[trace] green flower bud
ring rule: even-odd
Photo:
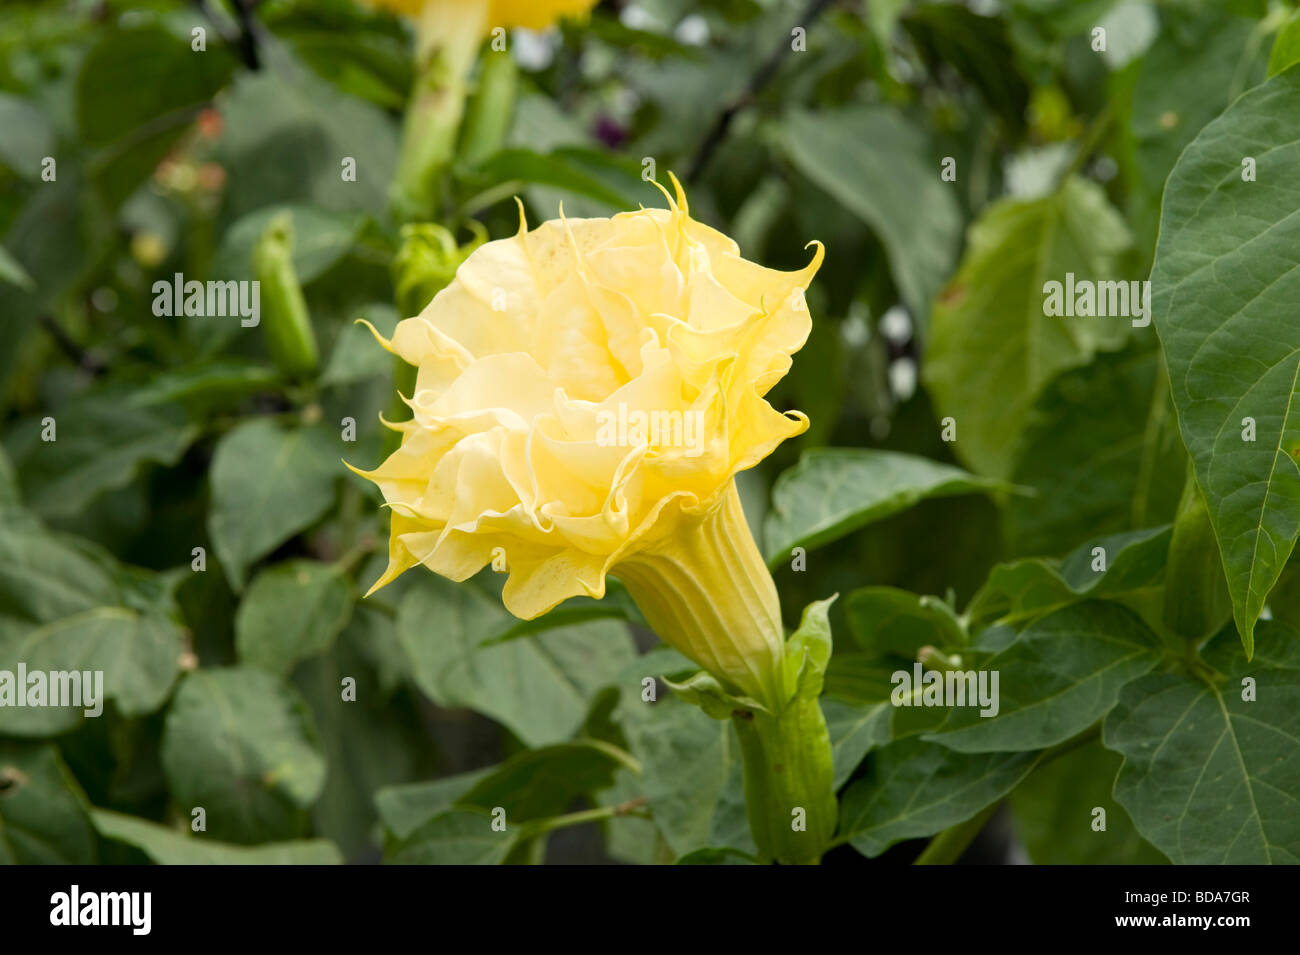
[[[306,378],[315,373],[319,362],[319,354],[306,303],[298,279],[292,256],[294,237],[291,213],[283,212],[273,218],[259,238],[253,254],[254,275],[259,283],[263,315],[261,321],[269,354],[276,367],[292,378]]]

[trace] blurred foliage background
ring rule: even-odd
[[[460,587],[415,570],[371,599],[359,599],[386,563],[387,518],[372,487],[341,467],[379,462],[399,378],[357,317],[385,331],[423,306],[448,266],[438,233],[403,230],[388,209],[405,111],[414,80],[411,23],[348,0],[266,0],[262,2],[6,2],[0,13],[0,662],[103,668],[110,705],[99,720],[55,710],[0,709],[0,853],[4,861],[670,861],[700,848],[749,845],[730,730],[671,700],[641,706],[641,678],[679,669],[617,592],[601,606],[579,600],[526,627],[503,613],[491,573]],[[664,204],[642,173],[684,179],[693,216],[735,237],[746,257],[780,269],[803,266],[809,239],[824,241],[828,259],[808,294],[816,329],[771,403],[808,413],[813,427],[742,478],[747,513],[773,559],[789,624],[807,601],[873,584],[966,604],[1001,559],[1063,556],[1096,536],[1158,526],[1174,516],[1185,468],[1151,327],[1053,349],[1033,374],[987,379],[991,356],[1040,305],[1042,279],[1072,268],[1139,280],[1152,266],[1162,186],[1182,148],[1239,93],[1260,81],[1289,9],[1252,1],[1012,0],[966,4],[901,0],[641,0],[600,3],[588,23],[510,37],[517,70],[512,100],[479,101],[485,58],[472,75],[467,125],[500,123],[503,136],[461,143],[435,218],[461,245],[514,232],[519,194],[532,222]],[[991,857],[1058,861],[1163,861],[1109,797],[1118,756],[1093,742],[1017,787]],[[228,317],[155,315],[155,281],[252,279],[269,225],[285,226],[320,362],[293,374],[268,349],[267,331]],[[902,495],[871,510],[856,500],[800,573],[781,555],[804,535],[797,509],[835,496],[824,464],[787,477],[786,512],[768,513],[774,481],[807,451],[829,446],[888,450],[927,459],[934,471],[884,478],[869,470],[849,490],[885,484]],[[838,681],[829,686],[839,782],[869,778],[877,753],[896,752],[871,690],[871,660],[854,670],[852,600],[836,604]],[[935,816],[855,844],[865,855],[904,860],[947,821]],[[1101,803],[1112,807],[1112,839],[1101,846],[1060,821]],[[499,805],[526,828],[510,841],[483,837],[482,814]],[[1030,771],[1006,766],[970,814],[996,803]],[[956,414],[973,451],[959,462],[942,436],[941,418]],[[46,418],[57,422],[57,442],[40,440]],[[569,815],[605,806],[595,823]],[[863,860],[846,845],[831,860]]]

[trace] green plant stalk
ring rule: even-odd
[[[833,787],[833,768],[828,728],[818,699],[796,695],[778,716],[751,710],[738,711],[731,717],[740,741],[743,760],[745,794],[751,831],[761,859],[788,864],[818,864],[834,835],[838,809]]]
[[[518,87],[518,71],[512,55],[508,52],[485,49],[480,58],[480,71],[476,89],[470,101],[460,142],[459,159],[467,165],[475,165],[487,159],[501,149],[512,122]]]
[[[1001,802],[995,802],[965,822],[941,832],[933,837],[921,854],[914,860],[913,865],[951,865],[957,861],[982,830],[999,806]]]
[[[438,218],[444,176],[454,156],[468,89],[467,79],[485,30],[486,5],[433,2],[425,6],[417,28],[416,77],[413,93],[405,114],[396,172],[390,188],[390,206],[398,223]]]
[[[1207,506],[1189,461],[1185,482],[1176,517],[1166,565],[1164,592],[1163,622],[1170,632],[1193,646],[1222,628],[1231,618],[1232,610],[1218,544],[1209,518]]]

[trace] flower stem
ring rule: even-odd
[[[439,211],[444,176],[454,156],[467,93],[467,77],[475,59],[486,24],[487,4],[482,0],[434,0],[423,7],[417,29],[417,73],[413,95],[406,112],[396,173],[389,192],[393,213],[399,222],[436,219]]]
[[[829,733],[818,699],[796,696],[778,716],[755,711],[737,711],[732,720],[740,740],[744,764],[745,793],[751,830],[761,858],[788,864],[818,864],[833,835],[837,818],[837,804],[833,789],[833,773]]]
[[[912,864],[916,865],[949,865],[957,861],[996,811],[1000,803],[995,802],[968,820],[941,832],[936,835]]]

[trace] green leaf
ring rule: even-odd
[[[504,632],[514,621],[495,597],[489,596],[472,583],[456,583],[422,572],[417,582],[400,601],[397,624],[398,636],[411,660],[416,684],[433,701],[444,707],[470,707],[504,724],[529,746],[540,746],[566,739],[582,724],[590,695],[613,682],[634,656],[631,639],[625,626],[613,621],[600,621],[545,630],[530,637],[487,646],[483,644]]]
[[[327,650],[349,620],[355,595],[351,581],[335,566],[309,560],[293,560],[269,567],[254,578],[239,606],[235,622],[236,646],[240,661],[281,676],[287,676],[296,663]]]
[[[192,52],[189,41],[157,25],[147,24],[139,27],[96,32],[97,40],[82,59],[75,92],[78,126],[84,143],[101,148],[91,165],[91,175],[113,208],[128,198],[183,136],[199,112],[227,82],[236,65],[228,49],[219,43],[203,53]]]
[[[968,697],[965,706],[953,706],[943,726],[923,738],[965,753],[1009,752],[1041,749],[1068,740],[1101,718],[1113,707],[1123,687],[1151,670],[1161,658],[1160,646],[1154,635],[1134,614],[1114,604],[1092,601],[1065,607],[1031,624],[1008,646],[979,664],[980,675],[999,676],[991,694],[997,708],[991,717],[983,715],[979,700]]]
[[[888,685],[886,684],[883,698],[872,702],[851,702],[829,695],[821,697],[821,705],[831,739],[834,774],[833,788],[837,790],[847,781],[868,753],[889,743],[892,737],[891,722],[893,707],[888,696]]]
[[[558,815],[566,811],[576,798],[593,794],[614,784],[614,773],[621,767],[636,770],[640,768],[628,754],[609,744],[590,740],[580,740],[527,751],[515,755],[479,779],[455,801],[459,807],[474,807],[489,811],[497,807],[505,808],[507,825]]]
[[[637,697],[625,700],[620,710],[631,750],[643,767],[643,791],[649,802],[655,823],[673,852],[680,856],[703,846],[735,846],[750,854],[755,851],[746,815],[740,748],[730,721],[716,721],[692,706],[670,697],[649,705]]]
[[[1164,526],[1102,537],[1082,545],[1061,561],[1033,558],[996,565],[986,583],[972,599],[964,614],[973,630],[996,623],[1018,626],[1068,605],[1089,598],[1105,598],[1122,602],[1158,596],[1163,580],[1165,563],[1173,528]],[[1105,562],[1105,571],[1092,569],[1103,553]],[[1099,547],[1102,554],[1093,553]]]
[[[1168,388],[1155,351],[1129,351],[1101,356],[1086,367],[1067,372],[1050,384],[1036,404],[1023,438],[1023,454],[1012,476],[1017,484],[1033,488],[1037,494],[1017,496],[1006,503],[1004,528],[1012,555],[1059,555],[1091,537],[1170,521],[1178,503],[1186,457],[1168,399]]]
[[[359,323],[352,323],[342,329],[337,337],[328,362],[320,378],[322,386],[350,384],[391,375],[395,360],[392,355],[377,345],[370,331]],[[382,334],[391,338],[400,317],[395,309],[388,305],[376,304],[364,308],[357,316],[366,320]]]
[[[816,111],[790,110],[782,120],[779,137],[783,149],[795,167],[878,233],[889,255],[891,273],[903,299],[922,326],[935,294],[951,270],[961,241],[962,215],[951,184],[940,181],[939,163],[923,130],[907,121],[896,108],[876,105]]]
[[[496,770],[490,767],[435,780],[385,787],[375,792],[375,803],[381,822],[397,841],[403,841],[432,818],[453,809],[464,794]]]
[[[84,795],[54,746],[0,740],[0,864],[51,865],[82,865],[95,863],[96,847]]]
[[[518,827],[494,828],[492,814],[479,809],[451,809],[432,818],[384,858],[387,863],[406,865],[494,865],[503,864],[517,846],[521,831]]]
[[[1279,31],[1271,51],[1268,64],[1268,73],[1270,77],[1282,72],[1289,67],[1300,61],[1300,10],[1293,13]]]
[[[42,624],[101,606],[119,604],[123,598],[110,564],[98,551],[76,538],[47,531],[24,511],[13,509],[0,520],[0,635],[9,631],[3,624],[7,617],[16,623],[15,630],[25,631],[35,624]]]
[[[1039,756],[1035,753],[962,754],[938,745],[911,738],[894,742],[873,754],[868,775],[852,784],[843,795],[840,812],[840,832],[863,855],[874,858],[898,841],[929,836],[965,821],[1004,796],[1029,774]]]
[[[348,627],[329,651],[296,666],[292,681],[310,707],[328,769],[322,794],[312,809],[313,832],[334,842],[349,860],[366,858],[366,853],[380,847],[375,802],[376,790],[414,780],[427,770],[433,755],[415,707],[406,695],[394,699],[384,691],[383,676],[367,658],[374,629]]]
[[[264,69],[237,75],[221,104],[225,125],[217,157],[228,170],[228,214],[236,217],[271,204],[310,204],[326,210],[367,212],[385,207],[387,187],[397,162],[398,124],[384,110],[344,94],[296,60],[292,52],[266,32],[258,39]],[[342,180],[344,157],[355,159],[356,181]]]
[[[921,597],[908,591],[890,587],[864,587],[850,593],[845,603],[845,617],[852,635],[861,649],[913,659],[922,646],[959,647],[967,642],[967,638],[952,610],[933,597]]]
[[[888,451],[848,448],[823,448],[805,452],[797,465],[781,474],[773,488],[772,505],[763,530],[769,567],[788,559],[794,547],[814,548],[846,535],[859,528],[910,507],[923,499],[990,491],[1003,485],[925,458]]]
[[[105,809],[93,809],[91,815],[94,825],[102,837],[137,847],[158,865],[336,865],[343,862],[342,855],[333,843],[322,839],[268,843],[256,846],[240,846],[208,839],[205,834],[188,835],[182,832],[144,819]]]
[[[321,793],[326,769],[306,707],[298,694],[271,675],[248,667],[195,671],[181,685],[167,715],[162,742],[162,764],[172,796],[185,815],[198,806],[206,810],[207,831],[215,838],[242,843],[294,838],[305,829],[306,811]]]
[[[1129,232],[1099,186],[1077,177],[1068,179],[1054,194],[1031,200],[1004,199],[990,205],[970,228],[966,253],[959,270],[936,302],[923,376],[941,417],[952,417],[956,423],[955,453],[980,474],[1009,478],[1018,459],[1021,434],[1037,397],[1049,382],[1064,371],[1089,363],[1097,352],[1118,349],[1129,334],[1131,318],[1048,316],[1045,286],[1048,282],[1066,283],[1069,272],[1079,281],[1121,281],[1120,257],[1130,246]]]
[[[0,733],[23,736],[45,736],[57,734],[80,724],[87,710],[103,706],[105,697],[112,699],[121,715],[132,717],[152,713],[164,704],[180,671],[179,659],[184,649],[183,633],[172,621],[155,614],[145,614],[129,607],[100,607],[57,619],[20,636],[0,640],[0,670],[16,674],[19,663],[25,664],[28,674],[75,671],[80,684],[83,706],[0,707]],[[102,680],[91,678],[94,689],[86,685],[86,676],[102,672]],[[95,705],[87,698],[100,693]]]
[[[343,471],[338,446],[322,428],[284,428],[262,418],[241,424],[218,441],[211,467],[212,503],[207,523],[218,560],[235,591],[243,588],[249,566],[319,519],[333,503],[335,483]]]
[[[153,408],[176,404],[195,417],[205,416],[222,409],[234,410],[246,398],[260,391],[275,391],[281,384],[279,376],[264,365],[242,360],[205,360],[155,373],[148,381],[137,385],[133,392],[133,401],[143,407]]]
[[[89,391],[67,402],[50,415],[55,421],[55,441],[42,440],[43,422],[30,418],[10,442],[29,506],[44,516],[63,517],[82,513],[87,504],[105,492],[128,484],[147,462],[173,466],[198,435],[180,410],[172,407],[142,405],[121,386]]]
[[[1256,663],[1248,664],[1238,655],[1224,682],[1209,682],[1178,673],[1151,674],[1128,686],[1103,725],[1103,744],[1126,757],[1115,784],[1115,796],[1132,817],[1141,834],[1177,864],[1239,864],[1300,863],[1300,712],[1300,663],[1295,652],[1300,636],[1288,627],[1261,625]],[[1215,640],[1219,646],[1236,644],[1228,630]],[[1268,662],[1275,656],[1284,666]]]
[[[1239,94],[1264,79],[1266,46],[1253,41],[1256,24],[1249,19],[1213,10],[1181,10],[1169,5],[1161,10],[1161,30],[1139,64],[1133,87],[1129,139],[1135,171],[1133,217],[1149,217],[1152,226],[1139,229],[1155,238],[1154,227],[1166,181],[1181,153],[1209,121],[1219,115]]]
[[[1300,413],[1293,402],[1300,370],[1300,332],[1290,306],[1300,293],[1300,278],[1290,260],[1293,199],[1289,173],[1300,160],[1300,135],[1277,128],[1277,117],[1300,111],[1300,68],[1292,68],[1244,95],[1204,129],[1183,154],[1168,181],[1152,278],[1154,320],[1164,349],[1184,442],[1193,461],[1222,555],[1238,631],[1249,655],[1255,622],[1294,545],[1300,526],[1300,470],[1293,455],[1300,453]],[[1255,158],[1257,181],[1243,181],[1243,157]]]
[[[1141,838],[1124,808],[1114,798],[1112,790],[1122,759],[1095,740],[1067,754],[1041,764],[1010,796],[1016,831],[1035,865],[1148,865],[1169,863],[1165,856]],[[1094,829],[1096,808],[1105,809],[1105,829]]]
[[[278,204],[256,209],[241,217],[225,230],[211,269],[214,275],[240,280],[254,279],[252,264],[254,247],[270,223],[282,214],[287,214],[293,227],[292,262],[299,280],[304,286],[330,269],[353,248],[365,220],[363,216],[353,213],[338,213],[303,204]]]

